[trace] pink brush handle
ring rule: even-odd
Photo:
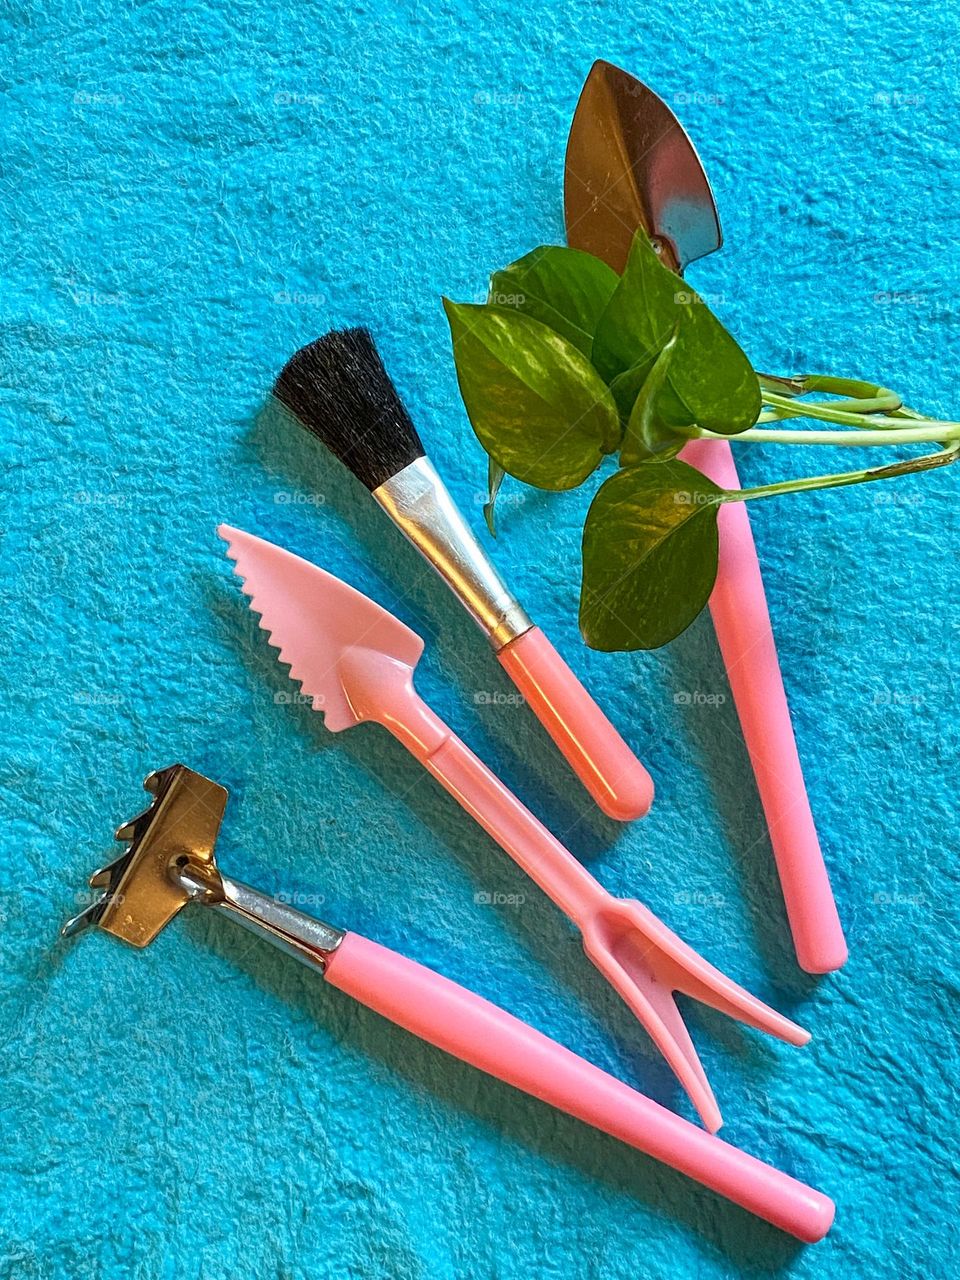
[[[539,628],[535,626],[499,651],[498,659],[601,810],[612,818],[625,821],[644,816],[653,800],[653,784],[649,774]]]
[[[808,800],[780,670],[756,550],[745,505],[731,502],[720,510],[720,551],[718,576],[709,605],[768,826],[798,960],[804,971],[822,974],[843,967],[848,953]],[[730,446],[725,441],[695,441],[685,447],[681,456],[725,489],[741,488]]]
[[[486,1000],[429,969],[359,935],[348,933],[327,963],[326,979],[334,986],[420,1038],[463,1061],[619,1139],[692,1178],[803,1241],[811,1243],[823,1238],[832,1223],[835,1208],[830,1198],[685,1121]]]

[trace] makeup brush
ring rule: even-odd
[[[438,572],[489,639],[499,661],[600,808],[610,817],[625,821],[647,813],[654,789],[649,774],[501,579],[464,520],[435,469],[366,328],[334,330],[299,350],[284,367],[273,386],[276,398],[367,487],[379,505]]]

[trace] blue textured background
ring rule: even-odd
[[[527,711],[481,697],[511,689],[468,621],[352,481],[263,405],[272,376],[295,347],[336,323],[369,322],[455,497],[479,526],[482,460],[459,403],[439,297],[476,298],[490,269],[561,233],[561,169],[566,132],[582,79],[596,55],[627,65],[671,100],[703,153],[721,208],[727,247],[690,273],[763,369],[822,370],[882,378],[927,411],[958,413],[960,169],[956,128],[955,9],[895,3],[506,3],[268,5],[3,6],[2,333],[5,654],[0,749],[4,1099],[0,1168],[0,1277],[44,1277],[603,1277],[946,1274],[958,1250],[955,1117],[957,947],[956,478],[949,470],[889,486],[766,504],[753,514],[803,760],[852,950],[848,968],[817,984],[795,969],[755,791],[708,620],[660,655],[590,655],[576,636],[576,543],[587,493],[557,499],[507,490],[497,561],[649,765],[660,788],[652,816],[627,831],[598,818]],[[694,1007],[689,1018],[735,1142],[827,1190],[839,1204],[829,1240],[807,1250],[678,1176],[411,1040],[216,918],[184,915],[143,955],[96,936],[62,949],[55,933],[120,820],[142,807],[141,776],[179,758],[231,787],[223,867],[442,969],[685,1114],[688,1107],[563,920],[381,730],[332,737],[292,691],[245,605],[213,530],[222,519],[271,537],[356,582],[429,637],[420,688],[616,892],[638,894],[716,963],[813,1029],[810,1048],[793,1051]],[[740,449],[743,474],[756,481],[849,458]],[[523,894],[520,905],[485,906],[481,894]]]

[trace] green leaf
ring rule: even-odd
[[[489,531],[492,537],[497,537],[495,525],[495,503],[504,477],[506,473],[492,457],[488,457],[488,498],[483,507],[483,514]]]
[[[672,461],[656,466],[637,466],[619,471],[600,487],[589,509],[583,533],[583,577],[580,607],[580,628],[589,647],[606,651],[623,651],[658,648],[678,635],[692,622],[706,604],[716,578],[718,559],[717,517],[724,492],[687,463]]]
[[[677,343],[677,328],[658,356],[635,400],[628,422],[620,455],[620,467],[628,467],[637,463],[653,460],[665,461],[677,454],[686,442],[686,437],[675,432],[657,410]]]
[[[644,231],[637,230],[625,268],[615,292],[597,325],[591,357],[596,368],[608,381],[627,369],[654,359],[667,340],[677,318],[673,297],[682,287],[682,279],[662,266]]]
[[[494,305],[513,308],[555,330],[589,357],[597,324],[617,286],[619,277],[606,263],[590,254],[569,247],[543,245],[491,276],[489,302]]]
[[[459,304],[443,299],[450,327],[460,390],[470,421],[484,449],[504,471],[527,483],[547,490],[565,490],[579,485],[598,466],[603,456],[619,447],[621,428],[612,394],[580,350],[544,324],[514,311],[488,305]]]
[[[655,352],[652,356],[641,360],[617,376],[609,383],[610,389],[622,420],[626,422],[629,418],[638,395],[655,365],[659,352]]]
[[[628,422],[638,396],[654,367],[660,353],[651,358],[645,359],[616,377],[610,384],[611,392],[617,405],[622,421]],[[659,390],[657,405],[658,413],[663,422],[673,427],[688,427],[694,425],[693,416],[676,394],[667,377]]]
[[[708,430],[733,435],[753,425],[762,407],[758,378],[741,348],[696,293],[685,287],[682,280],[661,262],[642,229],[636,233],[624,274],[597,327],[591,357],[596,368],[609,383],[636,365],[644,365],[661,351],[679,320],[677,347],[666,382],[679,402],[679,411],[668,414],[677,426],[694,422]]]

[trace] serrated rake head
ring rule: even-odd
[[[176,764],[150,774],[143,785],[154,798],[147,810],[117,828],[116,839],[130,842],[126,852],[90,877],[90,887],[101,891],[100,896],[63,926],[62,936],[70,937],[94,925],[134,946],[146,947],[175,915],[196,896],[200,882],[207,876],[213,883],[218,877],[213,853],[228,798],[227,789],[183,765]],[[188,862],[196,879],[192,892],[175,873]]]

